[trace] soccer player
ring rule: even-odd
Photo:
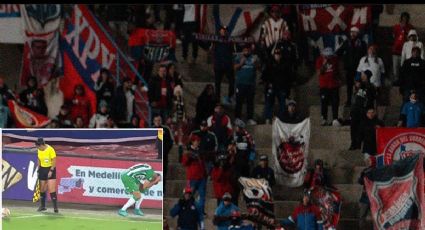
[[[137,215],[142,216],[145,214],[139,209],[143,199],[142,196],[142,192],[147,189],[148,189],[154,185],[158,184],[161,180],[161,176],[159,174],[155,173],[151,166],[143,163],[144,164],[137,164],[131,167],[125,171],[121,174],[121,179],[124,185],[126,192],[127,192],[133,195],[127,202],[118,212],[118,214],[125,217],[128,216],[128,212],[126,210],[135,203],[135,208],[134,213]]]
[[[40,184],[40,206],[37,211],[41,212],[47,210],[45,206],[46,196],[46,191],[48,190],[50,194],[51,199],[53,203],[55,213],[58,213],[57,201],[56,186],[56,155],[55,151],[52,146],[46,144],[43,138],[39,137],[35,144],[38,150],[38,177]]]

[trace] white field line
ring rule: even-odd
[[[146,221],[142,219],[141,219],[137,221],[132,220],[128,220],[122,219],[124,220],[119,219],[103,218],[105,219],[100,218],[84,217],[65,216],[56,216],[59,217],[75,219],[85,219],[103,221],[111,221],[130,222],[144,222],[154,224],[162,224],[162,222],[160,221]],[[49,216],[47,215],[42,215],[38,214],[40,215],[29,215],[14,217],[10,217],[14,219],[23,218],[31,218],[36,217]]]

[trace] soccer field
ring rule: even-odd
[[[48,213],[26,212],[12,211],[10,218],[3,218],[2,229],[5,230],[31,229],[38,230],[84,230],[139,230],[156,229],[160,230],[162,227],[162,221],[158,220],[136,217],[129,217],[125,218],[118,216],[114,217],[110,215],[92,215],[85,213],[82,216],[74,213],[59,213],[61,214]]]

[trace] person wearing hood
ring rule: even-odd
[[[240,210],[236,205],[231,202],[232,198],[231,194],[229,193],[225,193],[222,198],[223,202],[222,200],[217,208],[216,208],[214,217],[213,222],[217,227],[217,230],[228,230],[230,225],[233,223],[231,221],[232,217],[232,213],[235,212],[239,212]]]
[[[425,100],[424,96],[425,86],[425,60],[420,56],[421,50],[419,47],[412,47],[412,56],[404,62],[400,70],[400,92],[403,96],[403,101],[409,101],[410,91],[415,89],[418,93],[418,97],[421,101]]]
[[[373,107],[375,104],[376,95],[376,91],[375,87],[371,84],[369,80],[372,74],[370,70],[365,70],[361,75],[361,79],[355,81],[355,85],[354,98],[353,103],[351,107],[350,114],[351,121],[350,124],[351,144],[349,150],[353,150],[360,149],[361,145],[359,134],[360,130],[360,123],[365,119],[365,115],[368,108]]]
[[[107,126],[107,120],[109,116],[109,109],[106,101],[102,100],[99,104],[97,113],[92,116],[90,120],[89,127],[90,128],[106,128]]]
[[[416,31],[417,30],[411,29],[408,34],[408,41],[405,42],[403,46],[401,58],[401,63],[400,61],[401,66],[402,66],[404,62],[412,56],[412,49],[415,47],[419,47],[421,50],[420,57],[423,59],[425,59],[424,52],[424,48],[423,43],[419,41],[418,35]]]
[[[79,84],[75,86],[74,90],[74,94],[70,111],[71,111],[71,115],[72,119],[74,119],[78,116],[82,116],[82,117],[86,126],[89,122],[90,117],[91,113],[91,103],[89,98],[85,92],[85,87],[81,84]]]
[[[423,103],[419,101],[418,100],[416,91],[412,90],[410,94],[410,97],[408,102],[404,103],[401,110],[400,118],[398,123],[398,127],[402,127],[413,128],[422,127],[424,126],[425,116],[425,109]]]
[[[339,94],[340,81],[339,76],[338,60],[334,54],[332,48],[328,47],[322,50],[322,54],[316,61],[316,69],[318,73],[319,78],[319,82],[321,103],[321,125],[323,126],[327,125],[328,111],[328,105],[330,104],[332,108],[332,126],[340,126],[341,124],[338,120]]]
[[[170,211],[170,216],[174,218],[174,217],[178,216],[177,225],[177,229],[184,230],[199,230],[197,229],[205,230],[204,217],[202,212],[199,206],[194,200],[192,189],[188,187],[183,190],[183,197],[179,199],[177,203],[173,207]]]
[[[19,99],[22,104],[26,107],[38,113],[45,115],[47,115],[47,108],[46,104],[44,100],[44,94],[43,90],[38,88],[37,79],[33,76],[27,79],[27,88],[20,93],[19,95]]]
[[[299,123],[303,121],[303,117],[301,116],[297,110],[296,103],[294,100],[289,100],[287,104],[287,106],[285,110],[281,116],[279,118],[282,122],[291,124],[295,124]]]

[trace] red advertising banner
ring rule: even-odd
[[[384,159],[384,164],[387,165],[404,158],[417,154],[425,154],[425,128],[378,128],[376,132],[377,132],[377,152],[383,155]]]
[[[140,163],[146,163],[152,166],[153,169],[162,176],[162,166],[161,162],[148,162],[100,159],[76,157],[59,157],[57,161],[57,170],[58,198],[61,202],[82,203],[89,204],[122,205],[128,200],[131,195],[126,193],[120,178],[120,174],[125,170],[134,165]],[[162,208],[163,192],[163,184],[162,181],[141,195],[143,198],[142,207],[153,208]]]

